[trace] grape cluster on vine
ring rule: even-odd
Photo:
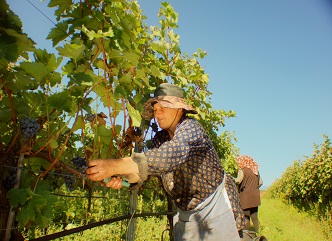
[[[29,139],[30,138],[31,138],[38,134],[39,130],[40,130],[41,126],[37,121],[37,119],[31,119],[27,117],[24,117],[20,122],[20,126],[23,136]]]
[[[59,186],[59,182],[57,181],[63,180],[67,189],[71,192],[73,192],[75,189],[75,177],[70,173],[66,171],[59,170],[55,170],[53,173],[53,179],[50,179],[50,183],[54,186],[52,187],[58,188]]]
[[[9,174],[2,182],[2,184],[4,189],[9,190],[13,188],[15,187],[13,186],[17,183],[16,172],[16,171],[13,167],[12,170],[11,168]]]
[[[73,192],[75,189],[74,185],[75,183],[75,178],[71,175],[65,175],[63,176],[65,184],[67,188],[70,192]]]
[[[80,171],[85,178],[86,173],[87,172],[85,172],[88,167],[88,161],[87,163],[86,158],[79,156],[77,156],[73,158],[72,161],[75,167],[80,170]]]

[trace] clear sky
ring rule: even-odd
[[[240,155],[249,155],[259,163],[260,172],[265,186],[269,186],[278,177],[296,160],[303,160],[305,156],[311,156],[313,152],[313,144],[323,144],[323,134],[332,137],[332,2],[328,0],[274,0],[266,1],[260,0],[240,1],[218,0],[201,1],[197,0],[170,0],[169,2],[179,14],[178,31],[182,51],[191,54],[199,47],[209,54],[201,63],[210,79],[209,90],[213,93],[212,102],[214,109],[235,110],[238,117],[226,120],[226,126],[220,130],[234,131],[237,139],[236,145],[240,150]],[[37,43],[37,47],[52,50],[52,43],[45,39],[53,25],[43,14],[54,21],[53,10],[47,8],[48,1],[32,0],[7,0],[13,11],[20,16],[23,23],[23,30]],[[138,0],[148,19],[148,25],[157,25],[157,15],[161,0]],[[34,8],[33,3],[41,12]]]

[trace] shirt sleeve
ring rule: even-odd
[[[239,184],[243,181],[244,175],[243,171],[240,169],[238,170],[238,174],[236,178],[235,179],[235,183],[238,184]]]
[[[148,168],[148,175],[156,175],[162,173],[170,172],[178,168],[178,166],[182,165],[189,160],[191,160],[205,151],[208,147],[205,135],[201,125],[195,120],[191,119],[187,119],[177,126],[176,130],[172,139],[165,142],[158,147],[148,151],[145,154],[147,158]]]

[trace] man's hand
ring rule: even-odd
[[[106,185],[106,187],[111,188],[116,190],[121,188],[123,186],[122,183],[123,181],[121,177],[113,177],[106,183],[102,182],[102,185]]]
[[[88,163],[89,168],[86,170],[87,178],[88,178],[93,181],[101,181],[116,174],[115,171],[116,171],[115,164],[115,159],[95,159],[97,160],[93,160]]]
[[[130,183],[135,183],[139,181],[138,172],[139,174],[138,166],[129,156],[124,158],[116,159],[98,159],[90,161],[88,165],[90,167],[86,170],[87,178],[88,178],[94,181],[101,181],[107,178],[117,175],[126,176],[124,177],[128,178]]]

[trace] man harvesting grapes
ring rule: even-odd
[[[142,153],[135,153],[130,157],[115,159],[101,159],[89,161],[89,167],[86,172],[88,178],[94,181],[100,181],[111,176],[122,175],[128,178],[131,183],[142,182],[150,175],[160,177],[164,187],[172,199],[177,208],[178,213],[174,220],[174,240],[193,240],[240,241],[238,230],[243,229],[243,213],[239,205],[239,198],[235,184],[230,176],[224,170],[212,143],[204,129],[198,121],[188,116],[187,114],[197,114],[197,111],[185,103],[183,89],[173,84],[164,83],[157,87],[152,98],[144,105],[153,112],[161,130],[157,132],[152,141],[152,149]],[[114,176],[105,186],[115,189],[122,188],[122,179]]]

